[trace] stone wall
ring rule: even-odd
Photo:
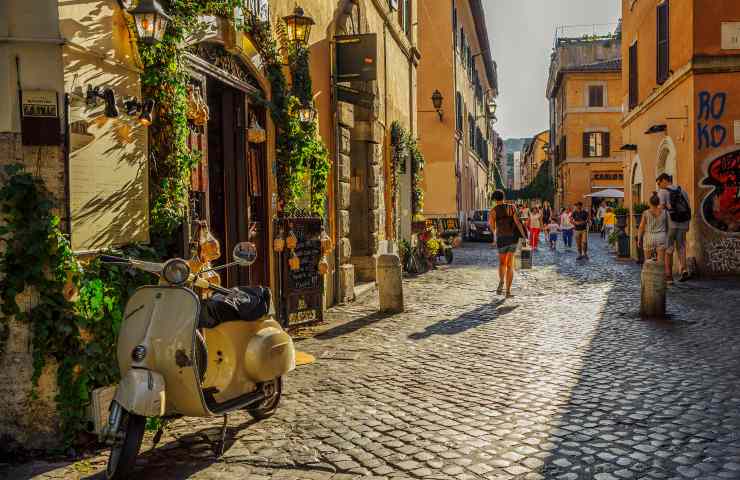
[[[54,398],[56,394],[56,366],[54,362],[48,362],[35,390],[37,398],[32,400],[32,390],[33,362],[31,344],[31,329],[29,324],[10,317],[7,321],[6,339],[0,345],[0,396],[3,400],[3,406],[0,410],[0,457],[21,447],[25,449],[39,449],[55,446],[58,439],[58,420]],[[42,178],[57,200],[57,212],[63,218],[65,184],[63,151],[58,147],[25,147],[21,145],[21,135],[17,133],[0,133],[0,166],[15,163],[24,164],[29,172]],[[25,292],[16,298],[23,311],[27,311],[37,303],[37,295],[32,292]],[[64,217],[61,225],[67,225]]]

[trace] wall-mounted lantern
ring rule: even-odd
[[[92,87],[92,85],[88,85],[86,95],[86,103],[88,107],[93,108],[97,105],[97,100],[102,98],[105,102],[105,116],[109,118],[115,118],[119,116],[119,112],[116,103],[116,99],[114,91],[110,88]]]
[[[301,107],[298,111],[299,118],[302,123],[310,124],[314,122],[317,116],[317,112],[315,108],[310,104]]]
[[[287,32],[289,41],[296,47],[306,47],[309,41],[311,29],[315,22],[312,18],[306,15],[304,11],[300,6],[296,6],[292,15],[285,16],[283,19],[287,26]]]
[[[442,108],[443,98],[442,94],[439,90],[435,89],[431,98],[432,100],[433,106],[438,115],[442,122],[444,113]]]
[[[124,102],[124,107],[128,116],[134,116],[139,115],[138,119],[141,124],[148,127],[153,121],[152,114],[155,103],[154,99],[146,99],[141,102],[135,97]]]
[[[170,18],[165,12],[161,5],[155,0],[141,0],[136,8],[128,11],[133,16],[140,41],[150,45],[161,41],[163,37]]]

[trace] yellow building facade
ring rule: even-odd
[[[645,202],[656,188],[655,179],[660,173],[667,173],[689,194],[693,215],[688,237],[689,267],[698,273],[709,275],[740,275],[740,203],[737,186],[740,175],[740,21],[740,4],[733,0],[684,0],[644,1],[622,0],[623,26],[622,48],[623,68],[624,142],[630,146],[625,161],[627,173],[624,183],[628,205]]]
[[[523,159],[521,163],[522,171],[521,176],[524,187],[532,183],[543,164],[549,159],[549,150],[550,146],[549,142],[550,134],[549,129],[536,135],[526,146]]]
[[[424,3],[419,12],[419,47],[422,58],[419,68],[419,143],[426,162],[424,177],[424,215],[428,218],[459,218],[465,231],[467,220],[473,210],[487,208],[489,192],[489,166],[493,160],[495,135],[491,124],[493,99],[498,95],[497,71],[491,55],[483,8],[480,0],[438,0]],[[441,116],[433,107],[432,98],[436,90],[443,98]]]
[[[552,59],[547,92],[551,107],[551,153],[554,160],[554,175],[556,184],[555,205],[557,209],[571,206],[580,201],[589,208],[593,202],[586,195],[608,188],[623,188],[623,154],[619,149],[622,144],[621,124],[623,89],[622,85],[618,35],[607,35],[596,39],[581,39],[561,38]]]

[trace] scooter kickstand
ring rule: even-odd
[[[219,449],[217,457],[218,458],[222,457],[224,453],[225,445],[226,434],[228,419],[228,415],[224,413],[223,418],[223,423],[221,433],[221,440]]]

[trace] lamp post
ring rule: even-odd
[[[312,18],[306,15],[304,11],[300,6],[296,6],[293,12],[293,14],[283,17],[285,24],[286,22],[288,38],[291,43],[295,46],[306,47],[309,41],[311,29],[315,22]]]
[[[160,42],[163,37],[168,23],[171,19],[165,12],[161,5],[155,0],[141,0],[135,9],[128,11],[133,16],[140,41],[150,45]]]

